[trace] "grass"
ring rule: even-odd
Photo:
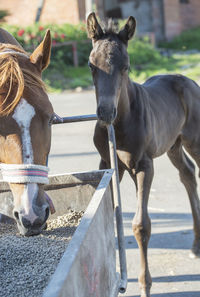
[[[152,63],[151,62],[147,64],[141,69],[137,70],[137,66],[135,69],[133,65],[133,69],[130,74],[130,78],[140,83],[144,82],[145,80],[151,76],[161,74],[174,74],[178,73],[186,76],[198,82],[200,82],[200,53],[195,53],[197,54],[188,54],[190,55],[182,54],[175,54],[170,58],[166,58],[158,64]]]
[[[74,89],[78,87],[86,88],[92,85],[92,79],[91,74],[87,66],[80,67],[76,67],[68,66],[69,67],[59,69],[55,68],[54,69],[50,69],[50,71],[46,70],[43,75],[43,78],[48,88],[49,93],[50,92],[61,92],[64,90],[70,89]]]

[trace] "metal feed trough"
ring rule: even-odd
[[[59,263],[44,292],[43,297],[87,297],[91,296],[116,297],[119,292],[125,292],[127,284],[127,279],[126,262],[121,207],[116,151],[115,138],[113,126],[109,125],[108,130],[111,165],[112,169],[70,174],[62,174],[50,176],[50,183],[44,187],[56,207],[56,212],[51,218],[66,214],[71,209],[78,211],[84,211],[84,215]],[[7,183],[0,181],[0,213],[12,217],[13,204],[10,189]],[[92,120],[97,120],[96,115],[87,115],[85,116],[80,116],[61,118],[56,116],[53,124],[67,123]],[[114,214],[116,217],[116,221],[119,253],[120,273],[116,272],[116,250],[115,245]],[[113,195],[111,195],[110,186],[111,178]]]

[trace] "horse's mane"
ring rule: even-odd
[[[19,55],[12,52],[20,53],[23,55],[30,56],[26,52],[15,45],[7,44],[0,44],[0,53],[5,52],[5,54],[0,54],[0,93],[6,94],[3,100],[0,104],[0,116],[9,115],[14,109],[20,100],[23,94],[25,87],[30,89],[35,92],[42,87],[45,91],[45,85],[39,76],[35,75],[34,73],[27,69],[20,67],[17,57]]]

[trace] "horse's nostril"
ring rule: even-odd
[[[113,107],[106,108],[106,106],[99,106],[97,109],[97,113],[98,119],[108,124],[112,123],[115,119],[117,114],[117,111],[116,107],[113,106]]]
[[[19,213],[16,211],[15,210],[13,214],[16,220],[19,220]]]
[[[33,230],[34,229],[38,229],[42,226],[43,222],[41,219],[37,218],[32,225]]]
[[[25,228],[27,228],[27,229],[31,227],[31,222],[25,218],[23,216],[22,219],[22,223]]]
[[[43,221],[46,221],[48,219],[50,211],[48,206],[45,210],[45,220]]]

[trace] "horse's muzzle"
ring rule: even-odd
[[[97,111],[97,113],[98,119],[106,124],[111,124],[115,120],[117,113],[117,111],[115,107],[109,108],[102,106],[98,106]]]
[[[46,220],[48,219],[49,215],[49,206],[47,206],[45,210],[44,217],[40,218],[41,217],[37,217],[32,223],[26,216],[24,216],[16,212],[14,212],[14,215],[17,222],[18,229],[21,235],[26,236],[31,236],[40,234],[43,229],[45,229],[46,225]]]

